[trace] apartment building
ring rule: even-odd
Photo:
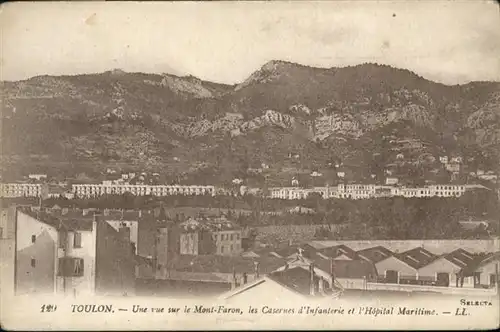
[[[42,210],[23,207],[16,210],[15,289],[16,294],[55,294],[75,296],[102,295],[121,295],[134,293],[135,273],[135,259],[130,242],[130,229],[122,226],[118,231],[105,221],[99,220],[98,216],[91,216],[71,219],[55,216]]]
[[[105,195],[121,195],[127,193],[137,196],[144,196],[148,195],[159,196],[182,195],[215,195],[215,186],[205,186],[191,185],[187,186],[179,185],[143,185],[121,184],[115,184],[108,182],[100,184],[76,184],[72,185],[72,192],[78,197],[83,198],[87,198]]]
[[[180,224],[180,253],[187,255],[200,255],[213,254],[227,256],[233,256],[242,253],[242,229],[238,226],[225,218],[201,219],[203,220],[190,219]]]
[[[0,197],[8,198],[23,197],[40,197],[44,199],[48,198],[49,194],[48,184],[34,183],[0,183]]]

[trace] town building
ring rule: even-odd
[[[81,219],[56,217],[40,209],[34,209],[27,207],[21,207],[16,210],[15,290],[16,294],[56,294],[76,296],[84,295],[121,295],[134,293],[135,273],[135,259],[129,239],[129,229],[125,227],[116,230],[109,224],[94,215]]]
[[[8,198],[23,197],[38,197],[44,199],[48,198],[49,192],[47,184],[37,183],[0,183],[0,197]]]
[[[472,277],[474,287],[481,288],[487,288],[498,287],[500,282],[500,251],[488,254],[480,259],[479,259],[463,269],[462,268],[461,275],[465,277]]]
[[[85,198],[95,197],[105,195],[121,195],[128,193],[137,196],[144,196],[148,195],[159,196],[182,195],[215,195],[215,186],[187,185],[143,185],[121,184],[115,184],[107,182],[100,184],[72,184],[72,190],[76,197]]]
[[[394,185],[398,184],[399,179],[395,177],[387,177],[385,183],[387,185]]]
[[[445,287],[474,287],[473,278],[467,277],[462,280],[460,274],[461,270],[468,266],[473,262],[475,257],[470,253],[462,249],[458,249],[450,253],[437,257],[429,263],[418,270],[418,280],[426,282],[428,284]]]
[[[29,174],[28,177],[29,179],[39,181],[45,180],[47,179],[47,175],[45,174]]]
[[[224,217],[217,218],[203,219],[195,219],[191,218],[185,221],[180,224],[180,253],[187,255],[205,255],[212,254],[230,256],[238,255],[243,252],[242,245],[242,228]]]

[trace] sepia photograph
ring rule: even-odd
[[[8,330],[156,330],[303,329],[330,330],[494,329],[500,326],[500,8],[497,1],[358,1],[56,2],[5,2],[0,8],[0,325]]]

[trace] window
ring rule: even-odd
[[[81,248],[81,233],[79,233],[75,232],[74,235],[73,247],[76,248]]]
[[[79,275],[83,274],[83,260],[81,259],[76,259],[74,262],[74,275]]]
[[[230,245],[230,251],[233,251],[233,245]]]
[[[224,252],[224,246],[221,246],[221,254],[225,253]]]
[[[31,238],[31,242],[34,243],[36,242],[36,235],[32,235]]]
[[[239,240],[240,238],[240,234],[236,234],[236,240]]]
[[[36,261],[33,257],[31,260],[31,267],[34,268],[36,267]]]
[[[233,241],[234,234],[231,234],[230,236],[230,240]]]

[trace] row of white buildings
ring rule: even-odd
[[[363,199],[381,197],[442,197],[461,197],[467,190],[484,189],[489,189],[481,185],[438,184],[421,187],[408,187],[392,185],[358,184],[340,184],[333,186],[307,188],[293,187],[275,187],[269,189],[269,197],[280,199],[304,199],[314,192],[325,198]],[[214,196],[218,193],[215,186],[209,185],[204,186],[200,185],[139,185],[103,183],[101,184],[73,184],[67,194],[81,198],[88,198],[106,195],[121,195],[127,193],[137,196],[144,196],[148,195],[159,196],[182,195],[209,195]],[[46,198],[60,196],[50,192],[48,184],[17,183],[0,183],[0,197],[37,197]]]
[[[104,183],[100,184],[73,184],[68,193],[77,197],[83,198],[87,198],[105,195],[119,195],[127,193],[137,196],[153,195],[156,196],[182,195],[215,195],[215,186],[187,185],[139,185],[123,184]],[[18,183],[0,183],[0,197],[12,198],[17,197],[36,197],[47,198],[55,196],[50,190],[48,184]],[[61,194],[58,192],[56,196]]]
[[[285,199],[302,199],[306,198],[313,193],[317,193],[326,199],[333,198],[360,199],[364,199],[382,197],[406,197],[411,198],[415,197],[419,198],[428,197],[461,197],[467,190],[484,189],[489,189],[481,185],[470,185],[442,184],[430,185],[422,187],[405,187],[369,184],[340,184],[335,186],[307,188],[287,187],[277,187],[268,189],[270,198]]]
[[[43,198],[48,197],[48,185],[39,183],[0,183],[0,197],[5,197],[9,198],[14,197],[41,197]]]
[[[118,195],[128,193],[138,196],[152,195],[157,196],[182,195],[208,195],[215,196],[215,186],[210,185],[206,186],[198,185],[141,185],[119,184],[108,184],[76,184],[72,185],[72,191],[77,197],[84,198],[99,196],[109,194],[116,194]]]

